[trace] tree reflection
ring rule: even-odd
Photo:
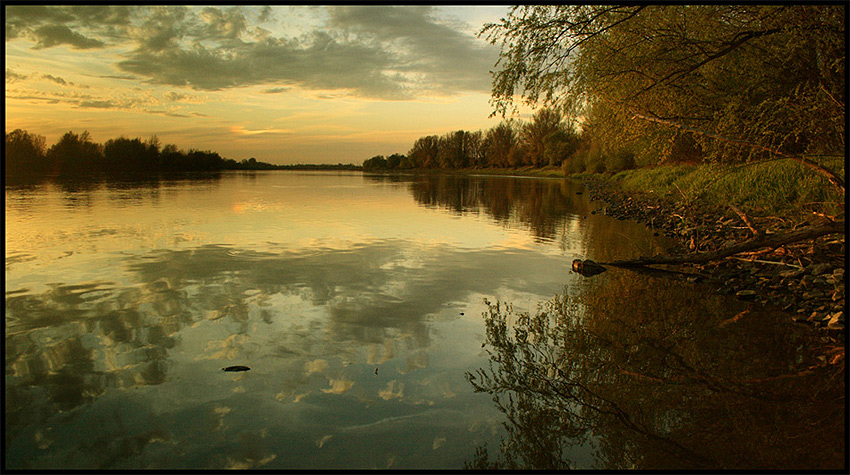
[[[576,193],[581,189],[581,184],[565,180],[517,179],[513,177],[489,177],[485,179],[461,175],[439,174],[415,175],[409,186],[413,197],[420,205],[445,208],[459,215],[483,212],[497,222],[514,225],[519,224],[529,229],[536,238],[543,240],[553,240],[558,234],[566,217],[572,215],[586,215],[592,210],[588,200]],[[368,179],[376,181],[398,181],[400,177],[391,175],[369,175]]]
[[[506,414],[507,437],[495,455],[480,447],[467,468],[534,469],[599,468],[610,469],[840,469],[844,460],[844,371],[819,362],[812,348],[823,344],[807,329],[784,323],[787,317],[718,296],[706,298],[703,289],[620,271],[589,285],[577,295],[556,295],[534,314],[517,312],[502,303],[489,304],[485,318],[490,366],[467,376],[475,391],[491,393],[497,406]],[[592,454],[594,461],[577,461]]]

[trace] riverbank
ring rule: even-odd
[[[814,239],[738,255],[706,264],[684,264],[681,268],[715,285],[720,293],[736,295],[740,299],[776,306],[793,315],[795,321],[812,325],[842,338],[845,326],[845,235],[831,235]],[[606,202],[598,211],[619,219],[634,219],[647,225],[659,232],[678,240],[679,245],[673,252],[678,253],[710,251],[752,238],[755,233],[770,234],[799,228],[814,223],[815,219],[797,222],[773,216],[750,216],[731,207],[724,208],[698,203],[663,199],[648,193],[625,192],[615,181],[607,180],[600,176],[585,175],[580,178],[591,198]]]

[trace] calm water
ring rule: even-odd
[[[670,245],[641,225],[592,214],[602,203],[589,203],[576,184],[563,181],[501,177],[372,177],[359,174],[270,172],[191,180],[112,184],[48,184],[6,189],[5,463],[7,468],[457,468],[467,466],[607,468],[841,468],[844,458],[844,374],[818,359],[827,344],[781,314],[715,295],[697,284],[615,269],[588,279],[569,272],[572,258],[615,259],[658,253]],[[221,372],[229,365],[250,365],[248,373]]]

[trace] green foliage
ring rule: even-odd
[[[606,171],[613,173],[619,172],[625,170],[629,170],[635,168],[635,161],[634,154],[632,151],[625,149],[621,149],[604,156],[604,166]]]
[[[571,175],[586,172],[586,167],[584,161],[586,154],[582,153],[576,153],[571,156],[562,162],[562,169],[566,175]]]
[[[561,113],[556,109],[550,109],[544,108],[537,111],[534,115],[531,122],[523,125],[521,131],[521,136],[526,148],[525,163],[537,167],[550,163],[545,157],[545,146],[546,138],[565,129]]]
[[[481,33],[503,49],[494,76],[492,95],[495,113],[505,114],[513,108],[516,94],[529,104],[563,108],[574,116],[582,116],[600,143],[631,147],[639,165],[672,161],[738,163],[772,156],[762,148],[741,146],[741,139],[784,154],[844,156],[845,62],[845,5],[736,5],[714,4],[692,5],[636,5],[539,5],[515,7],[507,18],[485,26]],[[635,113],[738,140],[719,140],[706,134],[683,137],[680,129],[636,118]],[[591,168],[598,168],[595,151],[586,157]]]
[[[742,166],[716,165],[669,165],[646,168],[620,173],[612,177],[627,192],[650,192],[659,197],[693,203],[697,202],[723,208],[733,204],[746,211],[762,215],[777,215],[795,218],[805,217],[814,212],[836,215],[844,212],[843,200],[833,188],[823,186],[825,180],[822,176],[812,174],[799,163],[789,160],[777,160],[768,162]],[[827,165],[843,171],[844,165],[840,159],[828,161]]]

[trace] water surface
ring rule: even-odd
[[[6,188],[6,468],[455,468],[496,463],[534,466],[543,459],[572,468],[652,467],[664,462],[676,467],[737,466],[746,458],[723,459],[690,447],[686,428],[706,426],[720,417],[733,421],[742,402],[718,414],[682,400],[700,401],[713,408],[724,401],[708,388],[654,398],[659,382],[679,381],[669,358],[654,357],[651,348],[666,348],[692,368],[712,350],[711,378],[750,380],[795,374],[817,364],[811,334],[768,311],[712,294],[700,285],[613,269],[589,280],[568,271],[573,258],[615,259],[659,252],[671,244],[643,226],[593,214],[601,204],[588,202],[578,185],[567,181],[501,177],[418,176],[386,177],[346,173],[226,173],[205,179],[115,183],[68,183]],[[662,430],[650,424],[617,426],[606,419],[587,418],[581,428],[534,423],[517,426],[506,422],[514,409],[497,401],[510,391],[538,404],[558,404],[528,383],[475,389],[466,375],[488,367],[496,374],[512,375],[499,358],[516,350],[493,326],[505,314],[511,330],[523,328],[523,319],[507,315],[536,315],[554,301],[567,298],[573,333],[570,361],[576,371],[552,374],[553,382],[630,378],[592,391],[623,410],[643,406],[666,411]],[[844,381],[813,369],[809,375],[782,378],[789,389],[762,384],[748,393],[781,401],[786,390],[798,395],[778,413],[796,415],[800,428],[818,418],[797,389],[821,383],[827,409]],[[826,441],[812,449],[818,457],[789,456],[800,466],[834,463],[843,450]],[[674,446],[678,457],[637,457],[611,447],[635,447],[666,437],[659,454]],[[767,441],[752,436],[753,452],[768,453],[759,461],[770,467],[791,462]],[[569,344],[540,339],[538,351],[564,353]],[[553,450],[531,453],[519,442],[529,435]],[[740,436],[715,439],[729,446],[760,432],[739,426]],[[752,329],[741,319],[719,326],[746,309],[760,327]],[[572,408],[599,403],[585,393],[565,404]],[[785,419],[764,414],[759,427],[783,427]],[[240,374],[220,371],[231,364],[251,367]],[[820,426],[822,433],[844,433],[842,425]],[[621,359],[623,352],[634,351],[642,358]],[[735,367],[746,368],[745,374],[726,374]],[[624,330],[636,340],[623,345]]]

